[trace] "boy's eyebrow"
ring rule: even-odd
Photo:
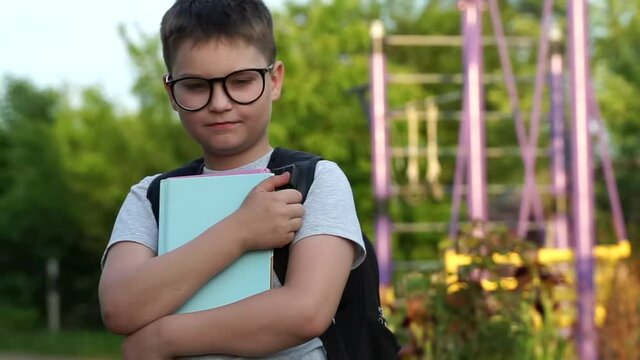
[[[186,78],[189,77],[205,79],[216,78],[220,78],[225,76],[227,75],[221,76],[211,76],[200,74],[195,73],[191,73],[185,72],[187,73],[181,73],[171,74],[171,78],[175,80],[176,79]]]
[[[170,73],[171,78],[173,79],[177,79],[187,77],[196,77],[206,79],[213,78],[210,76],[205,76],[205,75],[186,72],[182,73]],[[219,76],[212,76],[215,77],[224,77],[228,75],[237,71],[239,71],[251,69],[262,69],[265,67],[255,66],[251,66],[249,67],[244,67],[233,70],[223,75]]]

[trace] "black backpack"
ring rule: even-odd
[[[394,335],[387,327],[380,303],[379,290],[379,272],[375,250],[367,236],[362,233],[367,254],[363,263],[351,271],[339,304],[334,320],[326,331],[320,336],[329,360],[393,360],[398,358],[399,345]],[[292,174],[289,186],[302,192],[304,201],[314,178],[316,164],[321,158],[313,154],[281,148],[275,148],[269,161],[268,168],[276,174],[288,171]],[[160,180],[171,177],[201,174],[204,160],[200,158],[182,167],[160,175],[153,180],[148,189],[147,194],[157,223],[159,212]],[[274,250],[274,271],[283,284],[287,269],[289,246]]]

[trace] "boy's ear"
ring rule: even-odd
[[[178,111],[178,108],[174,101],[172,96],[171,94],[171,90],[167,82],[168,74],[167,74],[163,76],[162,81],[169,101],[171,106],[174,111]]]
[[[281,94],[282,85],[283,83],[285,70],[284,65],[281,61],[276,61],[274,64],[273,69],[270,74],[271,78],[271,100],[275,100],[279,98]]]

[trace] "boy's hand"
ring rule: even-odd
[[[250,192],[240,208],[235,214],[240,222],[240,229],[246,232],[243,237],[246,250],[268,249],[281,247],[289,243],[293,240],[295,232],[301,228],[304,211],[301,192],[293,189],[275,190],[288,184],[290,173],[284,173],[280,175],[275,175],[261,182]]]

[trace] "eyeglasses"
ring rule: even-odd
[[[199,111],[208,105],[213,95],[213,90],[215,82],[221,82],[223,90],[228,97],[237,104],[246,105],[250,104],[258,100],[264,92],[265,86],[265,74],[273,69],[273,63],[265,68],[254,68],[235,71],[226,76],[207,79],[196,77],[188,77],[172,80],[168,74],[165,79],[165,83],[169,86],[174,101],[181,108],[187,111]]]

